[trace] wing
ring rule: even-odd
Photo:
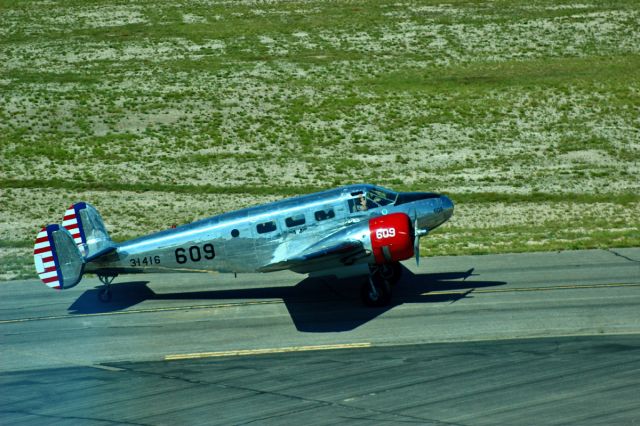
[[[317,244],[310,247],[301,253],[293,257],[286,260],[268,264],[258,269],[261,272],[269,272],[281,270],[290,270],[300,273],[305,273],[324,268],[350,265],[354,263],[357,259],[368,255],[361,242],[353,240],[346,240],[337,242],[330,244]]]

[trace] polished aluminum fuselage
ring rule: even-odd
[[[404,202],[398,202],[364,211],[352,212],[349,203],[353,203],[355,193],[378,189],[375,185],[351,185],[322,192],[287,199],[231,212],[121,243],[112,255],[86,265],[85,271],[106,274],[177,271],[254,272],[267,265],[285,261],[325,238],[339,232],[346,236],[356,223],[364,224],[372,217],[398,212],[404,213],[417,222],[419,228],[431,230],[448,220],[453,211],[453,204],[446,196],[424,193],[409,193]],[[333,209],[335,217],[318,221],[314,213],[323,209]],[[275,220],[276,230],[259,234],[258,224]],[[305,223],[299,226],[291,226],[284,219],[304,215]],[[373,263],[372,255],[357,259],[359,263]]]

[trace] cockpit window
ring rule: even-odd
[[[378,207],[374,204],[363,194],[365,193],[359,192],[356,197],[349,200],[349,208],[351,213],[358,212],[366,211],[372,208]]]
[[[391,191],[387,191],[379,188],[375,188],[368,191],[366,195],[367,199],[372,201],[378,206],[385,206],[394,203],[398,195]]]
[[[378,188],[374,188],[365,192],[361,191],[352,193],[353,198],[349,200],[350,213],[365,211],[392,204],[396,201],[398,194],[394,192],[385,190]]]

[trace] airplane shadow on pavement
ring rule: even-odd
[[[504,281],[492,281],[466,280],[474,275],[472,269],[462,272],[415,274],[403,267],[403,276],[394,289],[392,304],[385,307],[376,308],[364,307],[360,299],[360,288],[366,277],[339,280],[328,278],[306,278],[294,286],[249,288],[188,292],[156,293],[147,286],[148,281],[134,281],[112,284],[112,302],[104,303],[98,300],[99,287],[85,291],[68,309],[71,314],[91,314],[123,311],[147,300],[188,301],[215,301],[236,306],[282,300],[286,306],[297,329],[303,332],[337,332],[353,330],[393,308],[406,303],[454,303],[461,299],[472,296],[474,289],[506,285]],[[172,305],[167,309],[180,309],[178,305]],[[218,303],[201,305],[213,308]],[[155,310],[152,305],[141,309]],[[190,306],[202,306],[193,302]]]

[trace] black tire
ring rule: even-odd
[[[382,307],[390,304],[392,295],[391,286],[389,280],[382,278],[381,273],[375,273],[371,275],[371,278],[378,294],[374,295],[371,290],[371,286],[368,277],[361,288],[361,295],[364,305],[372,307]]]
[[[393,286],[397,284],[401,278],[404,269],[400,262],[393,262],[388,264],[381,266],[381,273],[384,278],[389,281],[389,283]]]
[[[112,293],[110,289],[106,288],[101,288],[98,294],[98,297],[101,302],[106,303],[110,302],[112,299]]]

